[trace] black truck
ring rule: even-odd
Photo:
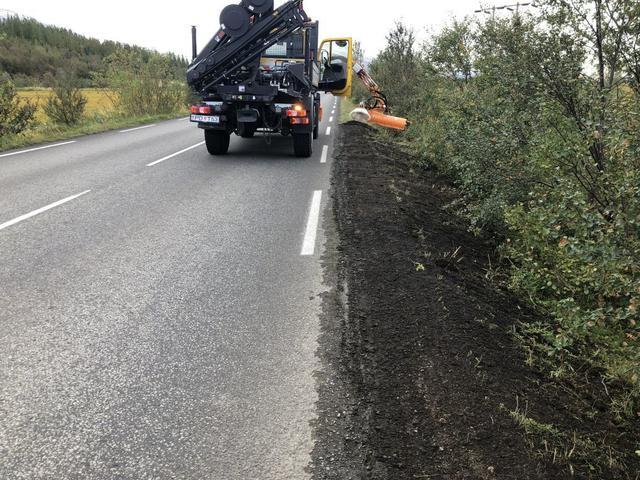
[[[319,47],[318,22],[312,22],[303,7],[303,0],[290,0],[276,9],[273,0],[243,0],[240,4],[229,5],[221,11],[219,30],[198,55],[197,51],[195,26],[192,33],[194,58],[187,71],[187,81],[199,101],[191,107],[191,120],[204,130],[206,146],[211,155],[221,155],[228,152],[231,133],[248,139],[257,133],[291,135],[295,155],[299,157],[311,157],[313,149],[313,140],[318,137],[322,111],[319,92],[332,93],[337,96],[351,95],[353,60],[351,38],[335,38],[324,40]]]

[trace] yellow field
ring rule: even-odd
[[[113,94],[110,90],[91,88],[86,88],[81,91],[88,101],[86,106],[85,115],[102,114],[111,112],[115,109],[110,98]],[[39,107],[38,112],[36,117],[38,121],[46,121],[47,118],[42,108],[53,92],[49,89],[20,89],[18,92],[18,97],[28,99],[37,103]]]

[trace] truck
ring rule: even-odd
[[[196,99],[190,107],[190,120],[203,130],[207,150],[212,155],[223,155],[228,152],[232,133],[244,138],[252,138],[255,134],[291,136],[293,146],[293,154],[298,157],[310,157],[313,152],[313,142],[319,135],[319,127],[323,113],[320,96],[322,92],[340,96],[351,96],[353,69],[353,38],[328,38],[319,43],[319,23],[312,21],[303,8],[303,0],[290,0],[275,9],[274,0],[242,0],[240,4],[227,5],[220,14],[220,28],[203,49],[198,53],[195,26],[192,30],[193,60],[187,70],[187,81]]]

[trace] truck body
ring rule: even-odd
[[[223,9],[220,19],[221,28],[199,54],[194,42],[194,59],[187,72],[187,80],[198,100],[191,108],[191,121],[204,131],[207,150],[213,155],[227,154],[231,133],[248,139],[257,134],[292,136],[294,155],[308,158],[313,153],[313,140],[318,137],[322,114],[320,92],[330,92],[337,96],[350,95],[352,78],[352,40],[348,38],[327,39],[319,45],[319,24],[310,20],[303,8],[303,0],[291,0],[274,10],[273,0],[244,0],[238,5],[230,5]]]

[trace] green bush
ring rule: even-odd
[[[545,320],[526,328],[538,359],[559,375],[583,374],[598,375],[610,389],[612,410],[621,419],[635,419],[640,411],[640,138],[640,55],[636,41],[640,32],[640,4],[631,0],[592,2],[585,0],[547,0],[532,15],[516,14],[511,17],[457,21],[436,34],[417,52],[411,31],[399,24],[388,38],[388,46],[371,65],[374,73],[400,114],[414,121],[406,135],[408,144],[417,151],[422,161],[450,175],[462,192],[462,202],[456,205],[475,231],[492,232],[511,268],[511,287],[542,312]]]
[[[12,82],[8,81],[2,81],[0,78],[0,136],[20,134],[31,126],[34,121],[37,105],[31,102],[26,101],[22,101],[18,98],[16,90]]]
[[[130,115],[163,114],[178,112],[186,107],[189,92],[183,79],[178,77],[171,57],[155,53],[146,56],[139,52],[130,50],[120,50],[107,59],[108,65],[106,75],[101,81],[115,92],[113,101],[123,114]]]
[[[53,90],[53,95],[47,101],[43,108],[46,115],[55,122],[71,126],[79,123],[84,113],[87,102],[87,98],[82,94],[81,89],[77,86],[77,82],[70,78],[60,76]]]

